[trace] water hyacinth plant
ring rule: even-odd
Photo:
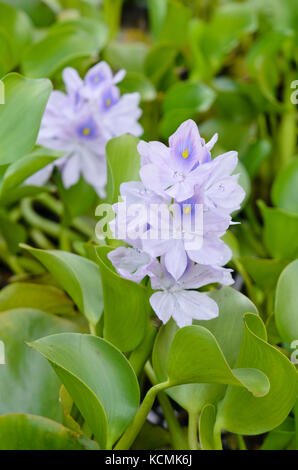
[[[257,1],[137,0],[68,0],[17,2],[0,0],[0,223],[0,450],[108,450],[113,459],[123,451],[178,451],[187,458],[189,450],[298,450],[298,325],[297,72],[297,9],[294,0]]]

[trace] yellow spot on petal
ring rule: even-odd
[[[189,204],[188,206],[184,208],[184,211],[183,209],[184,214],[189,214],[191,211],[191,207]]]
[[[88,134],[89,136],[91,132],[90,128],[87,127],[83,129],[83,134],[87,136]]]
[[[108,98],[106,101],[106,105],[108,108],[111,104],[111,99]]]
[[[187,147],[182,153],[182,157],[185,159],[188,158],[189,155]]]

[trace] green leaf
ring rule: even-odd
[[[70,394],[102,448],[110,448],[128,426],[137,410],[139,402],[139,389],[136,377],[128,361],[114,346],[102,339],[94,336],[78,334],[61,334],[41,338],[30,345],[47,358]]]
[[[156,97],[156,91],[153,85],[148,78],[146,78],[143,74],[135,72],[127,73],[122,82],[120,82],[118,86],[119,86],[121,93],[128,93],[139,92],[141,97],[141,101],[153,101]]]
[[[8,215],[2,210],[0,210],[0,232],[5,240],[7,244],[9,251],[16,253],[19,251],[19,243],[25,243],[27,236],[25,228],[20,224],[11,220]]]
[[[214,405],[210,404],[206,404],[203,408],[200,415],[199,424],[199,432],[201,448],[204,450],[212,450],[216,449],[216,445],[213,433],[216,419],[216,411]]]
[[[241,162],[245,167],[251,179],[256,175],[262,163],[268,158],[271,153],[272,149],[272,145],[270,141],[266,139],[263,139],[256,142],[249,147],[241,159]]]
[[[21,308],[19,309],[9,310],[0,314],[0,339],[4,342],[6,364],[0,366],[0,414],[15,413],[30,413],[44,416],[59,421],[62,417],[62,411],[58,400],[60,383],[48,364],[42,357],[27,346],[26,342],[33,341],[41,336],[69,331],[74,332],[80,330],[74,323],[37,310]]]
[[[237,364],[237,367],[254,367],[266,374],[270,382],[270,389],[268,394],[261,398],[255,397],[242,388],[228,387],[224,398],[218,407],[217,421],[215,427],[216,433],[225,428],[230,432],[247,435],[261,434],[273,429],[282,423],[288,415],[296,400],[298,389],[298,374],[293,364],[277,349],[266,342],[266,330],[260,317],[252,314],[246,314],[243,341]]]
[[[298,195],[297,191],[298,183],[298,159],[297,157],[287,165],[277,176],[274,182],[272,189],[271,197],[273,202],[275,206],[288,212],[298,215]]]
[[[215,92],[211,88],[206,85],[202,83],[196,83],[187,81],[183,82],[179,82],[175,84],[167,91],[163,104],[164,113],[174,109],[183,109],[187,108],[193,110],[193,112],[204,112],[208,110],[212,104],[215,98]]]
[[[26,249],[44,265],[75,302],[79,309],[93,326],[100,320],[103,308],[103,302],[101,282],[98,266],[91,261],[78,255],[58,250],[43,250],[32,248],[26,245],[21,246]]]
[[[35,284],[28,282],[15,282],[4,287],[0,292],[0,312],[17,308],[31,308],[41,310],[47,313],[66,315],[73,314],[74,306],[71,300],[66,296],[64,292],[54,286],[39,284]]]
[[[242,294],[235,290],[229,287],[225,287],[218,290],[214,290],[208,295],[216,301],[219,307],[219,316],[212,320],[196,322],[196,323],[208,328],[215,337],[223,352],[231,368],[235,367],[241,345],[244,324],[243,319],[245,312],[249,311],[257,313],[256,308],[250,300]],[[205,404],[218,402],[223,397],[226,386],[217,384],[188,384],[170,388],[167,393],[184,408],[189,412],[198,413]],[[156,339],[153,351],[153,366],[158,379],[161,382],[166,380],[167,376],[166,370],[167,362],[170,346],[176,331],[178,329],[174,322],[170,321],[164,326],[160,330]]]
[[[244,256],[239,258],[239,261],[243,266],[249,275],[258,286],[265,290],[275,289],[276,284],[279,276],[282,271],[287,265],[290,261],[279,259],[266,259],[258,258],[250,256]]]
[[[30,20],[25,13],[9,5],[0,2],[0,44],[2,44],[2,48],[6,49],[9,53],[5,61],[5,54],[1,54],[0,65],[0,76],[14,68],[19,62],[25,49],[31,41],[32,37],[32,25]]]
[[[0,450],[99,450],[97,443],[89,439],[84,436],[74,432],[58,423],[49,419],[43,417],[30,414],[20,414],[15,413],[0,416]]]
[[[168,44],[161,44],[153,47],[147,55],[144,65],[144,69],[146,74],[149,78],[154,84],[154,85],[158,85],[160,80],[164,76],[167,71],[173,64],[175,60],[177,54],[177,50],[174,45]]]
[[[297,289],[298,281],[298,260],[295,260],[282,271],[277,284],[275,300],[275,316],[277,329],[284,340],[289,343],[298,339],[298,311],[297,307],[298,303],[298,293]]]
[[[167,6],[168,0],[150,0],[147,7],[148,9],[150,27],[150,31],[154,39],[158,39],[159,35],[165,19],[167,11]]]
[[[135,42],[111,41],[107,46],[104,51],[103,56],[106,61],[115,69],[125,69],[129,73],[144,73],[144,67],[145,59],[147,55],[149,50],[149,46],[142,42]]]
[[[139,177],[140,161],[140,157],[137,150],[138,139],[131,135],[124,135],[111,139],[106,146],[107,159],[109,172],[108,172],[107,195],[107,201],[110,203],[114,203],[118,201],[118,197],[120,194],[120,187],[121,183],[131,181],[137,181],[141,178]]]
[[[268,434],[265,439],[262,445],[261,450],[282,450],[286,448],[295,436],[295,422],[293,418],[287,416],[287,419],[279,426]]]
[[[263,236],[264,242],[269,253],[274,258],[279,258],[292,259],[297,257],[298,253],[298,240],[297,236],[298,230],[298,216],[279,209],[269,208],[265,205],[263,201],[257,201],[260,208],[264,222],[264,231]]]
[[[75,60],[86,58],[93,55],[97,55],[100,50],[104,47],[107,39],[107,28],[105,24],[94,19],[88,18],[81,18],[77,20],[71,20],[57,23],[49,29],[47,36],[38,42],[33,44],[27,51],[22,63],[22,66],[24,74],[34,78],[45,77],[52,77],[55,73]]]
[[[104,300],[104,338],[116,345],[121,350],[126,352],[135,349],[140,343],[144,336],[148,320],[150,310],[149,297],[150,291],[142,285],[122,278],[116,273],[111,263],[107,258],[107,254],[113,249],[103,246],[96,248],[96,253],[98,257],[103,288]]]
[[[38,148],[31,153],[21,158],[9,166],[4,175],[1,184],[0,190],[0,194],[1,200],[5,202],[6,197],[9,197],[9,193],[16,188],[22,183],[30,176],[47,165],[55,161],[55,160],[63,155],[62,153],[48,149],[42,148]]]
[[[176,1],[168,0],[166,13],[162,27],[159,36],[158,41],[161,43],[167,43],[165,44],[173,43],[176,47],[181,46],[185,44],[187,40],[187,33],[189,25],[189,21],[191,16],[191,12],[189,8]]]
[[[192,325],[178,330],[174,337],[170,348],[168,360],[167,370],[170,383],[174,385],[192,383],[213,383],[228,384],[245,388],[251,392],[254,396],[258,397],[266,395],[270,388],[270,384],[266,376],[260,370],[249,368],[244,368],[231,370],[215,338],[210,331],[203,327],[196,325]]]
[[[10,163],[30,152],[35,143],[39,129],[42,116],[52,88],[50,81],[45,79],[35,80],[25,78],[15,73],[10,73],[2,80],[5,87],[5,105],[0,107],[0,120],[1,124],[0,129],[0,165]]]

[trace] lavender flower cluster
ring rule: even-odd
[[[125,77],[125,71],[121,70],[114,77],[108,64],[102,61],[89,70],[83,80],[75,69],[68,67],[63,72],[66,93],[59,91],[53,91],[48,102],[42,121],[37,143],[45,147],[65,152],[65,155],[27,179],[26,184],[42,185],[48,181],[55,165],[61,172],[64,186],[68,188],[77,183],[81,175],[95,190],[100,197],[104,197],[107,177],[105,147],[108,140],[125,133],[130,133],[138,137],[144,132],[138,120],[142,113],[139,107],[140,96],[138,92],[121,95],[117,84]]]
[[[190,325],[193,319],[206,320],[218,316],[218,305],[205,293],[196,290],[211,283],[232,284],[231,270],[222,267],[231,259],[231,250],[221,239],[232,222],[231,213],[239,209],[245,194],[238,182],[238,175],[232,174],[236,167],[238,160],[236,152],[229,152],[212,159],[210,152],[217,140],[217,134],[207,143],[202,138],[194,121],[188,120],[182,124],[169,139],[169,146],[156,142],[139,142],[138,151],[141,157],[140,182],[128,182],[121,185],[120,190],[123,200],[112,206],[117,217],[109,224],[117,239],[117,227],[125,225],[133,227],[127,234],[124,240],[129,246],[121,246],[109,253],[109,258],[117,271],[124,278],[140,283],[148,275],[154,292],[150,299],[151,306],[162,322],[166,323],[172,317],[179,327]],[[156,217],[144,218],[138,225],[138,230],[133,233],[134,226],[129,207],[136,204],[149,209],[142,214],[151,214],[159,210],[160,206],[166,207],[167,217],[159,212]],[[188,224],[187,229],[181,222],[180,214],[187,214],[190,219],[195,218],[196,208],[200,205],[203,209],[202,233],[192,230],[192,224]],[[168,226],[169,237],[164,237],[160,230],[162,218],[163,227]],[[122,204],[126,204],[126,211],[122,210]]]

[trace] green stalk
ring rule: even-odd
[[[105,20],[109,28],[109,33],[110,39],[114,38],[117,34],[120,28],[122,12],[123,0],[104,0],[104,4],[103,6],[104,10],[104,14]]]
[[[198,439],[197,435],[198,429],[198,414],[196,413],[190,412],[188,415],[188,437],[189,449],[192,450],[199,450],[198,443]]]
[[[153,405],[155,399],[158,393],[163,390],[170,386],[170,381],[165,381],[167,382],[160,383],[150,388],[146,395],[131,424],[126,430],[122,437],[118,442],[114,449],[117,450],[126,450],[130,448],[143,426],[146,420],[147,416],[151,409]]]
[[[157,329],[150,322],[145,332],[145,336],[142,342],[130,355],[129,360],[137,376],[140,374],[143,369],[146,362],[152,351],[154,342],[157,333]],[[158,382],[156,381],[154,385]]]
[[[281,121],[278,132],[278,141],[279,153],[280,167],[286,166],[291,160],[295,154],[296,145],[297,129],[297,122],[296,109],[295,105],[291,101],[291,95],[293,91],[290,85],[292,81],[295,77],[290,73],[285,81],[284,96],[285,113],[282,116]]]
[[[172,445],[175,450],[185,450],[187,447],[187,443],[184,434],[167,395],[163,392],[158,393],[158,400],[162,409],[169,431],[171,438]],[[156,385],[158,382],[153,369],[149,361],[145,364],[145,371],[152,385]]]

